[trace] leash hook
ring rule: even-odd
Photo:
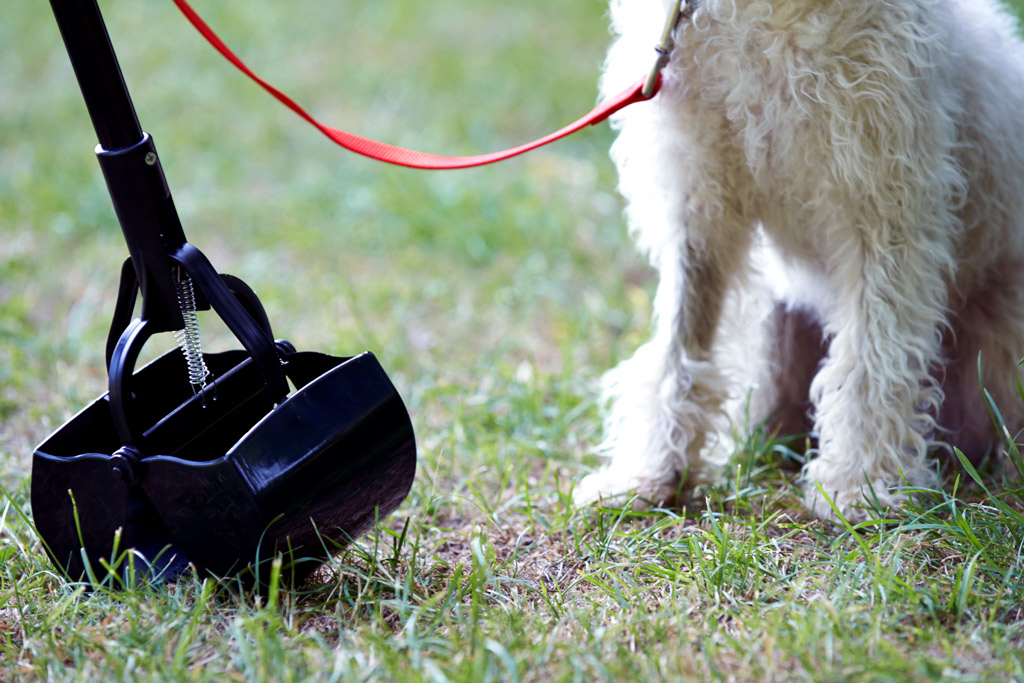
[[[644,84],[642,91],[643,98],[651,98],[655,93],[658,76],[669,60],[674,47],[672,35],[684,13],[684,9],[688,5],[687,0],[682,0],[678,2],[673,1],[670,6],[661,38],[659,44],[654,48],[657,56]]]

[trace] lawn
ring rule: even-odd
[[[945,492],[922,492],[897,520],[855,531],[810,520],[802,513],[790,454],[760,433],[739,434],[737,451],[718,485],[697,490],[680,510],[576,509],[569,498],[574,480],[599,463],[591,453],[601,435],[596,385],[602,371],[628,355],[647,335],[654,275],[628,242],[607,150],[613,135],[605,125],[499,166],[441,174],[392,168],[341,151],[253,86],[204,44],[170,2],[101,2],[142,126],[154,136],[186,234],[221,271],[241,276],[258,292],[278,333],[299,347],[343,355],[373,350],[411,408],[420,459],[414,489],[398,511],[305,584],[259,595],[189,574],[174,584],[117,592],[64,583],[52,572],[30,522],[28,475],[33,447],[106,387],[103,350],[125,246],[92,150],[96,140],[47,3],[9,2],[0,25],[0,486],[0,679],[91,680],[815,680],[1024,680],[1024,485],[1011,465],[984,491],[963,468],[950,466]],[[547,133],[590,109],[608,35],[603,1],[341,0],[219,3],[196,0],[198,10],[251,65],[331,125],[428,151],[464,155],[508,147]],[[217,351],[233,340],[212,316],[201,314],[204,344]],[[174,345],[158,337],[152,354]]]

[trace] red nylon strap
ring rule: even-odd
[[[568,126],[535,141],[504,151],[472,156],[452,157],[419,152],[375,141],[322,124],[288,96],[255,74],[216,34],[185,0],[173,0],[178,8],[211,45],[236,67],[283,104],[304,119],[337,144],[351,151],[370,158],[396,165],[419,169],[440,170],[465,168],[489,164],[522,154],[569,135],[587,126],[602,122],[619,110],[634,103],[647,100],[657,94],[660,78],[652,94],[648,98],[641,93],[644,83],[643,79],[613,98],[599,105],[589,113]]]

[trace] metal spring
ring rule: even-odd
[[[185,327],[175,333],[175,337],[185,357],[188,369],[189,380],[195,394],[206,387],[209,372],[202,354],[200,333],[193,284],[191,279],[186,273],[180,273],[176,283],[176,288],[178,301]]]

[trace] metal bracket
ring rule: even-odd
[[[648,75],[642,90],[643,96],[648,98],[653,95],[659,74],[668,62],[674,47],[672,35],[684,14],[688,4],[686,0],[678,2],[672,2],[669,11],[659,44],[654,49],[658,55]]]

